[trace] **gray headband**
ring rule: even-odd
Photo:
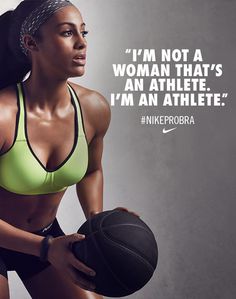
[[[29,34],[29,35],[33,36],[35,33],[44,22],[59,9],[69,5],[73,5],[70,1],[66,0],[57,0],[53,1],[51,0],[47,0],[43,2],[43,3],[30,13],[30,14],[24,21],[21,27],[20,34],[20,46],[22,51],[26,56],[27,54],[27,50],[24,46],[24,41],[23,39],[25,34]]]

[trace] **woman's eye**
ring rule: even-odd
[[[74,33],[70,30],[69,30],[62,32],[62,35],[66,37],[68,37],[72,35]]]
[[[87,37],[86,36],[88,33],[88,31],[82,31],[81,33],[83,37]]]

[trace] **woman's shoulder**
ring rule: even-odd
[[[104,109],[109,108],[109,106],[108,102],[104,96],[98,92],[94,90],[86,88],[78,84],[77,84],[70,82],[69,82],[75,91],[80,101],[84,105],[90,106],[91,109]]]
[[[0,149],[1,149],[5,141],[6,137],[7,136],[14,130],[15,122],[13,121],[16,117],[17,111],[18,111],[17,100],[16,91],[14,87],[15,86],[10,86],[0,90]]]
[[[10,108],[16,105],[17,103],[16,93],[16,89],[15,86],[12,85],[0,90],[0,102],[1,108],[8,107]]]
[[[105,134],[110,122],[111,114],[110,106],[108,102],[104,96],[98,92],[94,90],[89,89],[77,84],[70,82],[69,82],[72,87],[75,91],[79,99],[82,109],[90,123],[92,123],[97,130],[98,131]]]
[[[17,112],[18,108],[17,104],[17,100],[16,91],[14,86],[10,86],[0,90],[0,123],[1,125],[7,121],[7,120],[11,120],[15,115]]]

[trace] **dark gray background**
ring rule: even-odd
[[[112,121],[105,139],[103,162],[105,183],[104,188],[104,210],[119,206],[125,206],[139,213],[144,221],[151,227],[157,239],[159,248],[159,261],[157,270],[148,284],[140,291],[127,298],[133,299],[234,299],[236,295],[235,210],[235,160],[236,156],[235,127],[235,58],[236,48],[235,35],[236,21],[235,16],[236,2],[231,0],[157,0],[128,0],[124,1],[112,0],[88,0],[72,2],[80,7],[89,31],[88,41],[89,45],[88,62],[85,76],[74,81],[91,88],[98,90],[110,100],[110,93],[123,91],[123,80],[115,79],[112,73],[112,63],[122,63],[128,61],[124,52],[126,48],[154,48],[158,51],[163,48],[176,48],[201,49],[206,63],[223,63],[223,77],[208,80],[212,90],[216,92],[229,92],[225,107],[197,108],[175,108],[171,109],[130,107],[112,107]],[[66,233],[72,233],[83,223],[84,217],[75,194],[75,188],[71,187],[66,194],[59,211],[59,220]],[[141,114],[161,115],[170,114],[176,115],[191,114],[195,116],[196,126],[179,126],[175,131],[162,135],[162,126],[142,126],[139,121]],[[12,299],[24,299],[29,298],[15,273],[10,273]],[[2,12],[21,1],[12,1],[0,5]]]

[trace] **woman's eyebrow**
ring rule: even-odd
[[[64,22],[57,24],[57,27],[64,25],[70,25],[76,27],[76,24],[69,22]],[[81,27],[86,26],[86,25],[87,24],[83,23],[79,26]]]

